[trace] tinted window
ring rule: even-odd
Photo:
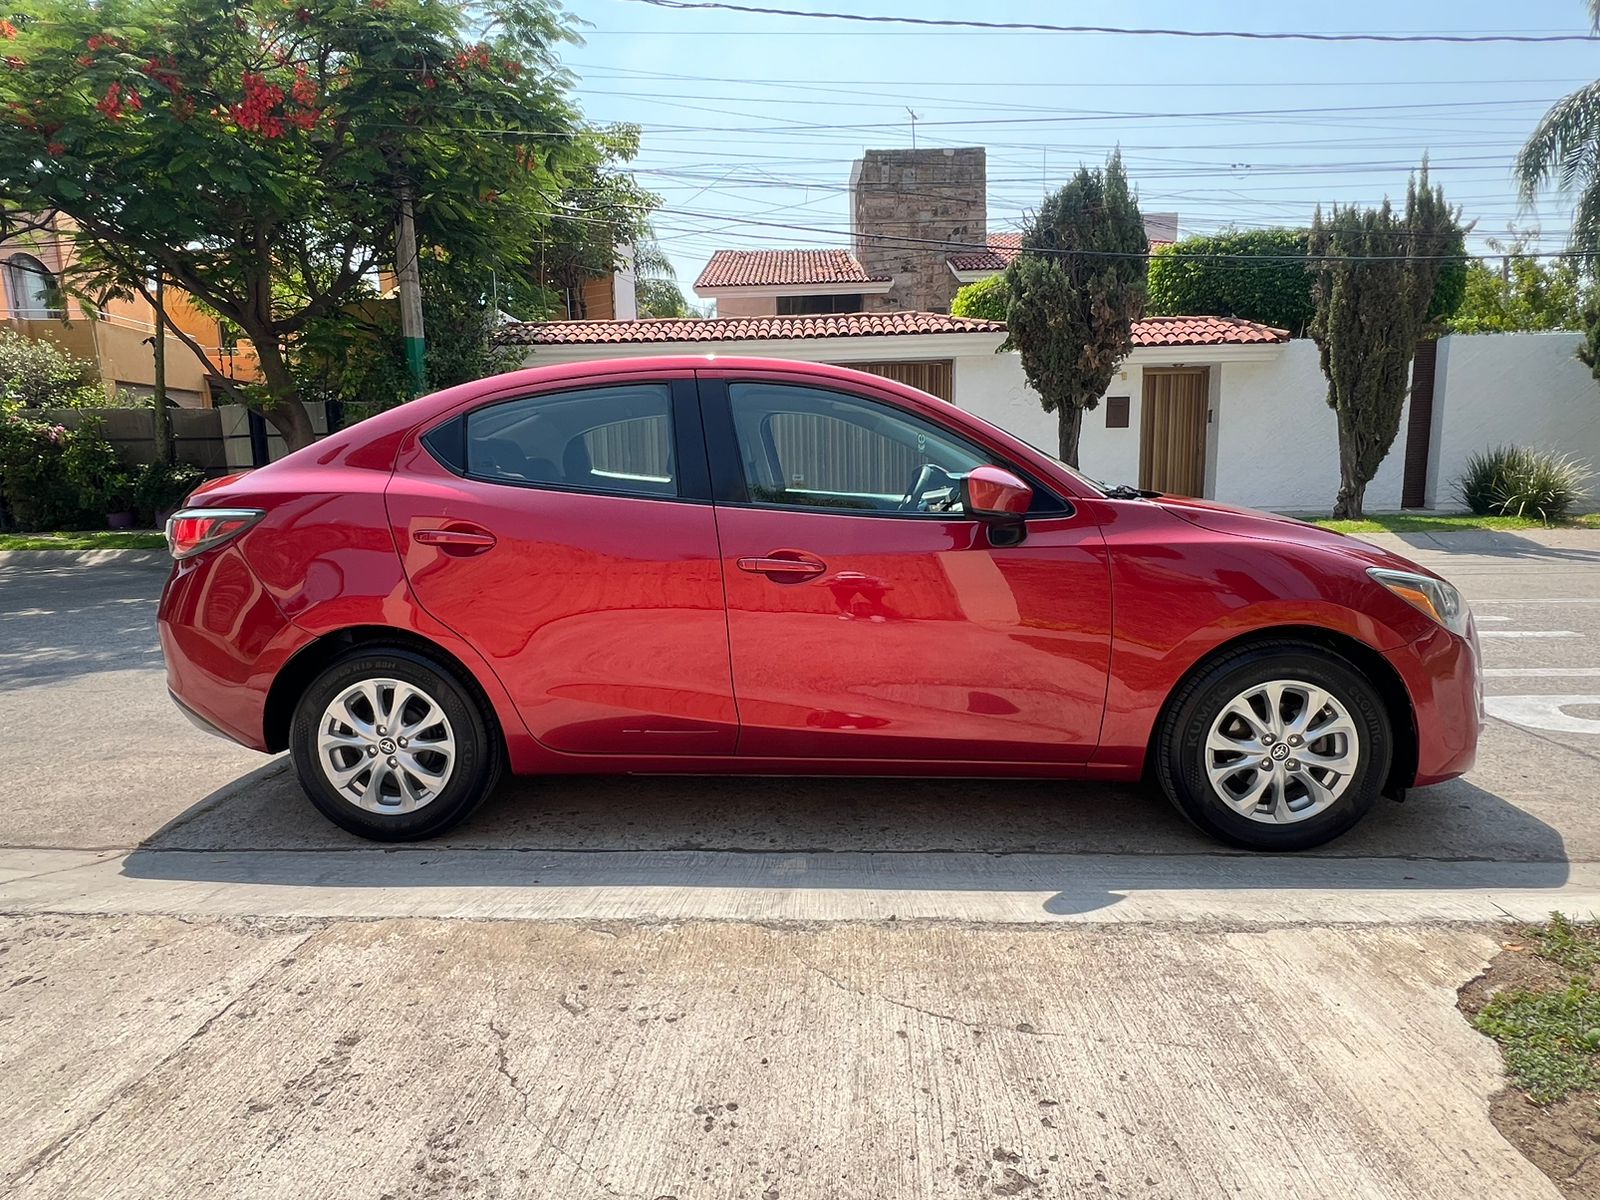
[[[466,473],[484,480],[578,488],[618,493],[669,496],[679,495],[674,457],[670,391],[667,384],[642,384],[547,394],[492,406],[468,413],[466,432]]]
[[[844,394],[786,385],[737,383],[729,385],[729,400],[750,500],[758,504],[816,506],[848,510],[910,513],[943,511],[954,505],[957,477],[993,459],[976,448],[932,424],[891,407]]]

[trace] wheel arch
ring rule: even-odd
[[[1384,794],[1399,798],[1416,774],[1418,754],[1418,738],[1412,700],[1402,678],[1383,654],[1353,636],[1319,626],[1284,625],[1256,629],[1210,648],[1193,663],[1174,684],[1163,701],[1146,748],[1144,770],[1147,778],[1151,776],[1154,752],[1174,702],[1188,683],[1219,657],[1258,644],[1291,642],[1329,651],[1347,660],[1374,684],[1384,704],[1394,740],[1389,773],[1383,788]]]
[[[423,635],[391,627],[362,625],[343,628],[320,636],[299,649],[275,675],[264,706],[263,732],[269,754],[287,750],[294,709],[310,683],[333,662],[353,651],[389,647],[409,650],[433,659],[450,672],[478,702],[488,729],[505,754],[507,738],[495,706],[473,673],[453,652]]]

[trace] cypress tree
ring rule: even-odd
[[[1428,326],[1430,306],[1446,257],[1458,253],[1463,233],[1459,210],[1448,207],[1441,187],[1430,187],[1425,159],[1419,175],[1410,181],[1404,215],[1396,216],[1387,198],[1377,210],[1335,205],[1326,219],[1319,207],[1311,230],[1308,267],[1314,274],[1313,297],[1315,308],[1310,327],[1328,383],[1327,401],[1337,419],[1340,483],[1333,511],[1334,518],[1351,519],[1363,516],[1364,491],[1394,443],[1408,390],[1410,369],[1417,342]]]
[[[1132,346],[1132,322],[1142,315],[1145,299],[1148,245],[1137,201],[1128,185],[1119,153],[1113,152],[1103,171],[1080,168],[1072,180],[1046,200],[1023,233],[1021,253],[1005,272],[1010,343],[1018,349],[1026,377],[1040,397],[1043,410],[1058,414],[1060,458],[1076,467],[1083,411],[1094,408]]]

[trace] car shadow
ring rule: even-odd
[[[1565,845],[1556,829],[1493,793],[1462,780],[1412,793],[1403,805],[1385,801],[1355,830],[1328,846],[1296,856],[1261,856],[1222,847],[1185,823],[1164,799],[1141,787],[1043,781],[598,776],[509,781],[470,819],[442,839],[400,847],[377,846],[330,826],[305,800],[285,759],[279,759],[203,800],[150,837],[123,862],[125,876],[176,881],[344,887],[743,887],[1054,891],[1043,910],[1060,915],[1114,905],[1127,890],[1254,887],[1374,890],[1561,887],[1569,877]]]

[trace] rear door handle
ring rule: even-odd
[[[479,554],[494,546],[497,540],[493,534],[480,527],[465,527],[458,526],[446,528],[427,528],[414,531],[413,540],[420,544],[434,546],[447,553],[459,556]]]
[[[798,582],[821,575],[827,568],[826,563],[819,559],[802,551],[788,550],[775,550],[767,556],[738,558],[737,565],[740,570],[764,575],[775,582]]]

